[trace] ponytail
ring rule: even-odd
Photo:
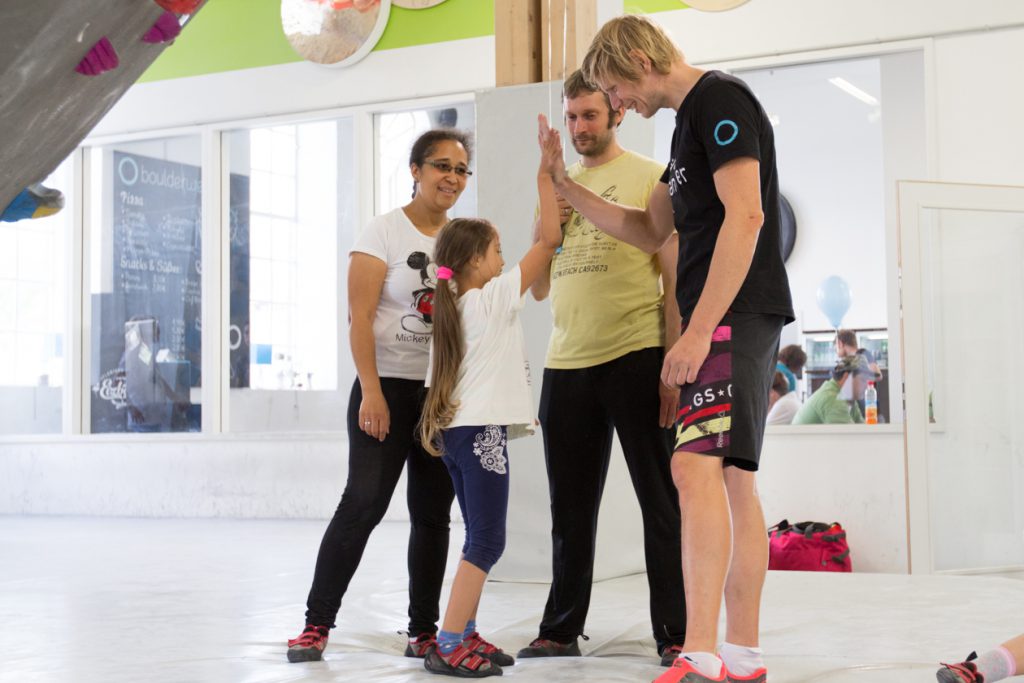
[[[464,353],[464,342],[460,317],[451,280],[439,279],[434,293],[433,304],[433,364],[430,384],[419,427],[420,439],[425,450],[433,456],[443,455],[442,431],[452,422],[457,406],[453,403],[452,396],[456,386]]]
[[[450,276],[464,272],[475,256],[483,256],[497,233],[489,222],[479,219],[457,218],[444,225],[438,236],[435,251],[435,260],[439,266],[439,275],[433,297],[432,365],[430,383],[418,429],[419,438],[425,450],[433,456],[443,456],[443,432],[451,423],[459,406],[452,397],[461,375],[461,367],[465,352],[465,343],[454,283]]]

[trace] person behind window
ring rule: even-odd
[[[847,329],[841,329],[837,331],[835,344],[837,359],[841,359],[847,356],[856,354],[858,349],[857,337],[854,331]]]
[[[796,392],[797,388],[797,377],[801,375],[804,366],[807,360],[807,354],[799,345],[791,344],[784,347],[779,351],[776,369],[783,374],[787,381],[789,392]]]
[[[871,351],[865,348],[858,348],[855,353],[864,358],[872,372],[876,381],[882,379],[882,373],[880,368]]]
[[[873,375],[865,359],[854,353],[840,359],[832,371],[832,377],[814,392],[796,414],[792,424],[843,424],[864,423],[864,418],[854,398],[854,385],[861,385]]]
[[[470,141],[466,133],[452,129],[433,129],[420,136],[411,148],[409,167],[413,180],[413,196],[409,204],[373,219],[352,248],[348,280],[350,344],[358,377],[351,391],[347,417],[349,468],[345,491],[321,542],[313,582],[307,599],[306,626],[300,636],[287,642],[289,662],[320,660],[341,603],[371,533],[384,516],[404,466],[407,470],[407,498],[411,524],[408,555],[409,575],[409,641],[405,656],[423,658],[433,647],[449,541],[450,508],[455,494],[445,464],[425,452],[414,435],[423,407],[437,268],[433,258],[436,236],[448,220],[448,214],[464,190],[469,177]]]
[[[776,371],[769,396],[769,410],[767,418],[767,424],[791,424],[801,405],[796,391],[790,390],[787,379],[782,372]]]
[[[168,365],[173,369],[179,364],[175,361],[168,362],[170,351],[161,345],[159,321],[151,314],[131,316],[125,323],[125,349],[120,363],[125,375],[125,387],[127,430],[131,432],[163,432],[182,431],[187,428],[187,413],[189,405],[187,378],[183,378],[174,373],[166,376],[164,371]]]
[[[882,377],[882,373],[872,353],[868,349],[860,348],[855,351],[857,356],[863,358],[871,372],[870,376],[858,376],[853,387],[853,396],[862,414],[865,412],[865,393],[868,381],[873,381],[878,382]]]

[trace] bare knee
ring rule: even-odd
[[[747,471],[735,466],[724,467],[723,475],[727,489],[728,489],[731,495],[734,491],[739,495],[757,495],[756,482],[756,472]]]
[[[722,459],[702,454],[678,451],[672,455],[671,470],[674,485],[679,493],[681,501],[685,500],[688,495],[706,490],[708,486],[716,483],[721,487],[722,477]]]

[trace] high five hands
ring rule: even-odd
[[[543,114],[538,114],[538,141],[541,151],[541,162],[539,172],[549,174],[556,185],[565,178],[566,172],[561,141],[559,132],[551,127],[547,119]]]

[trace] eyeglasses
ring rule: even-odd
[[[432,166],[439,171],[445,174],[454,172],[457,175],[463,177],[468,177],[473,175],[473,172],[466,167],[461,165],[455,166],[446,161],[437,161],[425,160],[424,163]]]

